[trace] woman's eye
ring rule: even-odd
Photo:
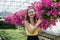
[[[32,11],[28,13],[33,13],[35,11]]]
[[[30,11],[29,13],[31,13]]]

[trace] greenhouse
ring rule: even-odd
[[[41,32],[38,33],[38,38],[39,38],[39,40],[60,40],[60,0],[0,0],[0,40],[27,40],[28,39],[27,33],[28,35],[33,37],[34,33],[36,34],[35,30],[33,34],[28,32],[29,31],[29,28],[30,26],[34,26],[33,28],[35,27],[35,24],[34,23],[36,23],[36,20],[38,20],[37,22],[41,24],[37,25],[40,26],[39,28],[41,28],[41,30],[37,28],[35,29]],[[34,16],[34,14],[32,14],[33,12],[28,12],[31,11],[33,9],[35,10],[34,12],[35,12],[35,15],[36,15],[36,20],[34,19],[34,22],[33,21],[31,21],[32,19],[31,20],[28,20],[28,19],[30,19],[30,17],[32,18]],[[26,25],[24,24],[25,20],[28,20],[29,22],[28,24],[31,23],[30,26],[28,25],[29,27],[25,27],[27,24]],[[29,18],[27,17],[27,15],[30,16]],[[28,15],[28,13],[32,13]],[[30,9],[31,8],[31,10]],[[28,11],[29,10],[29,11]],[[27,15],[26,15],[27,14]],[[32,15],[31,14],[32,14]],[[41,19],[41,20],[40,19]],[[39,20],[40,20],[40,21]],[[31,21],[31,22],[30,21]],[[39,22],[38,21],[39,21]],[[32,28],[32,27],[31,27]],[[30,30],[31,30],[31,29]],[[28,31],[27,30],[28,30]]]

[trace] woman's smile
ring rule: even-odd
[[[34,14],[29,15],[32,16],[34,16]]]

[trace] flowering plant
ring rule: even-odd
[[[60,12],[59,7],[60,9],[60,2],[54,2],[50,0],[41,0],[41,2],[36,2],[32,3],[32,7],[36,10],[36,14],[38,15],[38,19],[40,17],[43,19],[40,25],[41,28],[46,29],[51,25],[56,25],[55,20],[60,14],[59,10]]]
[[[41,2],[35,2],[31,4],[33,5],[29,6],[28,7],[28,8],[33,7],[36,11],[37,18],[40,18],[41,16],[42,21],[40,25],[41,28],[46,29],[51,25],[56,25],[55,20],[59,15],[60,17],[60,8],[59,10],[60,6],[60,2],[54,2],[50,0],[41,0]],[[9,23],[13,24],[23,26],[23,22],[25,18],[26,12],[27,14],[27,9],[23,10],[21,10],[15,13],[14,14],[12,18],[10,17],[12,16],[8,17],[10,16],[6,17],[5,21],[7,21]],[[9,20],[6,20],[7,19]],[[11,22],[12,20],[12,23]]]

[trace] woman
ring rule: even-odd
[[[35,10],[32,8],[28,8],[27,11],[26,20],[24,22],[25,28],[27,35],[27,40],[39,40],[38,35],[39,31],[41,31],[41,29],[42,28],[38,27],[41,22],[39,18],[37,21]]]

